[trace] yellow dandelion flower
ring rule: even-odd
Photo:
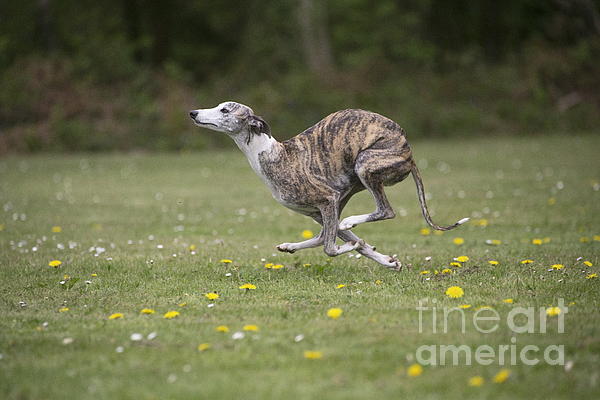
[[[110,320],[120,319],[124,318],[124,314],[120,313],[113,313],[107,318]]]
[[[225,264],[229,264],[233,262],[232,260],[228,259],[221,259],[220,262]]]
[[[549,199],[548,197],[547,204],[551,206],[555,204],[556,204],[556,198],[552,197],[550,197]]]
[[[453,243],[456,245],[460,245],[464,244],[464,239],[460,237],[458,237],[453,239]]]
[[[463,263],[469,261],[469,257],[467,256],[460,256],[456,258],[456,261]]]
[[[264,266],[264,268],[269,269],[271,269],[272,268],[274,264],[272,263],[266,263]]]
[[[537,245],[542,245],[543,241],[542,239],[536,238],[531,240],[532,244]]]
[[[462,309],[466,309],[471,308],[471,305],[469,304],[465,304],[457,306]]]
[[[419,274],[424,275],[428,274],[431,272],[428,270],[423,270],[419,272],[421,273]]]
[[[58,310],[59,313],[68,312],[69,310],[69,308],[67,307],[63,307]]]
[[[487,219],[482,218],[475,222],[476,226],[478,226],[484,227],[488,226],[489,222]]]
[[[280,264],[276,264],[272,266],[272,269],[280,269],[284,268],[284,265]]]
[[[335,287],[338,289],[342,288],[346,286],[345,284],[339,284]]]
[[[484,378],[480,376],[474,376],[470,378],[468,382],[468,385],[472,387],[479,387],[483,385],[484,383]]]
[[[62,227],[60,226],[53,226],[51,229],[52,232],[54,233],[58,233],[62,232]]]
[[[214,329],[218,332],[226,333],[230,330],[228,326],[224,325],[219,325],[221,326],[218,326]]]
[[[247,283],[240,286],[239,285],[239,289],[253,290],[256,289],[256,286],[252,284],[248,283]]]
[[[212,346],[208,343],[202,343],[198,345],[197,350],[201,352],[208,350]]]
[[[588,237],[580,237],[579,240],[581,243],[586,243],[590,241],[590,238]]]
[[[410,365],[407,370],[407,375],[410,377],[416,377],[420,376],[423,372],[423,369],[421,365],[416,363],[411,365]]]
[[[499,265],[499,262],[495,260],[492,260],[488,261],[489,264],[493,266],[495,266]]]
[[[147,315],[154,314],[155,314],[155,310],[153,309],[147,308],[145,308],[139,311],[141,312],[139,313]]]
[[[189,251],[195,251],[197,248],[197,246],[193,244],[188,247]]]
[[[97,273],[93,273],[92,272],[91,277],[97,277],[98,276]]]
[[[550,307],[546,309],[546,314],[551,317],[559,315],[562,312],[560,308],[555,306],[554,307]]]
[[[376,279],[374,283],[377,285],[381,285],[383,282],[383,281],[378,279],[377,281]]]
[[[69,280],[71,278],[70,275],[66,274],[63,275],[63,280]]]
[[[508,299],[503,299],[503,302],[509,304],[513,304],[514,302],[515,301],[511,298],[506,298]]]
[[[511,371],[507,369],[501,369],[493,378],[493,382],[496,383],[502,383],[506,381],[509,377],[511,373]]]
[[[309,239],[313,237],[314,235],[312,231],[310,230],[303,230],[301,234],[301,236],[305,239]]]
[[[600,241],[600,235],[593,235],[593,241]]]
[[[183,307],[187,306],[187,302],[182,302],[178,304],[179,307]]]
[[[586,277],[586,279],[592,279],[597,278],[598,274],[597,276],[597,273],[591,273],[593,274],[588,274]]]
[[[450,266],[458,267],[462,267],[462,264],[458,262],[452,262],[451,261]]]
[[[343,311],[341,308],[331,308],[327,311],[327,315],[329,318],[336,319],[337,319],[342,315]]]
[[[257,325],[249,324],[251,325],[246,325],[241,328],[245,331],[259,331],[259,327]]]
[[[169,311],[164,314],[163,317],[167,319],[172,319],[177,317],[181,314],[177,311],[171,310],[173,311]]]
[[[444,268],[446,269],[442,269],[441,273],[444,274],[449,274],[453,273],[452,269],[448,268]]]
[[[219,298],[221,296],[217,293],[215,292],[211,292],[209,293],[205,293],[204,295],[207,299],[211,300],[215,300]]]
[[[535,261],[530,259],[526,259],[519,262],[522,264],[530,264],[534,262]]]
[[[320,351],[313,351],[307,350],[305,351],[304,352],[304,358],[309,359],[320,359],[323,357],[323,353]]]
[[[564,265],[562,264],[555,264],[550,267],[555,270],[560,270],[564,268]]]
[[[583,264],[589,267],[591,267],[594,265],[589,261],[584,261]]]
[[[57,268],[61,265],[62,265],[62,261],[58,260],[53,260],[48,263],[48,264],[50,267]]]
[[[497,239],[492,239],[490,240],[486,240],[486,244],[497,246],[502,244],[502,241]]]
[[[457,286],[452,286],[448,288],[445,293],[448,297],[453,298],[459,298],[463,296],[464,295],[464,291],[461,287]]]
[[[430,235],[431,234],[431,230],[428,228],[421,228],[419,232],[421,235],[426,236]]]

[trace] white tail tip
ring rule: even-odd
[[[458,221],[458,222],[456,223],[460,225],[465,223],[469,221],[471,219],[467,217],[468,218],[464,218]]]

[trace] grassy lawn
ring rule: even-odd
[[[277,243],[302,240],[302,230],[318,231],[317,224],[278,205],[238,151],[175,155],[43,155],[0,159],[0,356],[0,397],[10,399],[180,399],[203,398],[279,399],[416,398],[599,398],[600,388],[600,278],[585,279],[600,270],[600,137],[491,138],[463,141],[413,142],[435,222],[448,225],[465,216],[473,217],[469,224],[441,235],[420,233],[424,225],[412,179],[386,190],[398,216],[392,220],[359,226],[354,231],[385,254],[397,254],[406,268],[396,273],[365,259],[344,255],[330,259],[319,248],[281,255],[274,250]],[[409,376],[420,345],[467,345],[474,352],[480,346],[515,345],[517,354],[527,345],[538,345],[538,365],[511,364],[508,355],[503,366],[496,357],[491,364],[425,365],[420,376]],[[514,333],[506,322],[510,311],[517,307],[535,307],[535,333]],[[565,333],[558,333],[558,316],[547,317],[547,331],[541,334],[538,307],[558,306],[561,297],[569,309],[563,316]],[[497,311],[500,321],[481,322],[479,327],[498,328],[490,333],[479,332],[472,319],[482,305]],[[343,216],[371,211],[374,203],[362,192],[348,206]],[[564,345],[564,365],[548,365],[542,354],[551,345]],[[438,333],[433,333],[432,311],[423,312],[423,327],[419,330],[419,298],[437,307]],[[443,334],[443,309],[466,304],[464,333],[458,310],[448,317],[448,332]],[[453,299],[444,293],[451,285],[463,288],[464,297]],[[344,310],[338,320],[327,317],[327,310],[334,307]],[[504,368],[511,376],[497,384],[492,378]],[[321,351],[322,359],[306,359],[304,351]],[[459,267],[450,264],[458,256],[470,257]],[[469,386],[469,379],[482,376],[482,386]],[[220,297],[212,302],[203,294],[216,291]],[[265,263],[283,264],[283,269],[266,269]],[[238,289],[244,283],[256,284],[256,290]],[[179,311],[177,318],[163,318],[167,311]],[[54,259],[63,262],[57,269],[47,265]],[[256,325],[259,331],[243,331],[245,325]],[[155,309],[155,314],[141,315],[143,308]],[[203,352],[196,348],[203,342],[211,346]],[[485,240],[500,240],[500,245],[488,245]],[[525,315],[518,316],[519,327],[526,322]],[[122,313],[124,318],[108,319],[114,313]],[[226,324],[229,333],[214,330]],[[142,334],[142,340],[131,340],[134,333]]]

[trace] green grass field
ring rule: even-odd
[[[43,155],[0,159],[0,291],[0,397],[8,399],[327,399],[598,398],[600,394],[600,278],[592,278],[600,270],[600,137],[481,138],[474,141],[413,141],[435,221],[444,225],[470,215],[471,223],[441,235],[420,233],[425,226],[411,178],[386,191],[397,212],[396,219],[358,226],[354,231],[385,254],[397,254],[405,267],[402,272],[389,271],[371,261],[346,255],[330,259],[319,248],[281,255],[274,250],[277,243],[302,240],[302,230],[318,231],[317,224],[278,205],[238,151],[174,155]],[[526,344],[539,346],[539,365],[500,364],[496,357],[490,365],[467,364],[424,366],[421,374],[413,365],[420,345],[467,345],[474,351],[480,346],[516,345],[517,355]],[[517,307],[535,307],[535,333],[514,333],[507,324],[507,315]],[[564,317],[565,333],[558,333],[558,316],[547,316],[547,333],[540,333],[538,309],[557,305],[560,297],[569,305]],[[363,192],[350,202],[343,215],[372,211],[373,203]],[[419,330],[418,300],[438,306],[438,333],[433,333],[431,310],[424,313],[423,329]],[[473,315],[490,316],[492,311],[478,311],[481,306],[490,306],[501,319],[479,324],[496,331],[481,334],[472,323]],[[458,310],[449,316],[449,332],[441,331],[442,309],[465,305],[466,328],[463,334]],[[542,358],[545,347],[564,345],[564,365],[550,365]],[[463,288],[464,297],[453,299],[444,293],[451,285]],[[343,315],[336,320],[326,316],[329,308],[342,308]],[[493,379],[503,368],[511,375],[501,383]],[[305,359],[304,351],[320,351],[321,359]],[[470,257],[459,267],[450,264],[458,256]],[[212,302],[203,294],[215,291],[221,296]],[[469,386],[469,380],[480,375],[481,386]],[[283,269],[266,269],[265,263],[283,264]],[[238,289],[244,283],[256,284],[256,290]],[[163,318],[167,311],[179,311],[177,318]],[[256,325],[259,331],[242,331],[245,325]],[[53,259],[63,262],[57,269],[48,265]],[[156,314],[140,314],[143,308],[155,309]],[[500,245],[488,245],[485,240],[501,240]],[[227,325],[229,332],[217,332],[219,325]],[[142,334],[142,340],[131,340],[133,333]],[[122,313],[124,318],[108,319],[114,313]],[[202,342],[211,346],[199,352]]]

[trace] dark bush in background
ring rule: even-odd
[[[191,150],[228,144],[223,136],[194,128],[186,116],[189,109],[212,106],[226,99],[247,103],[270,122],[277,138],[290,137],[336,109],[358,107],[380,112],[398,121],[413,136],[563,133],[597,130],[600,120],[600,29],[599,2],[591,0],[422,1],[364,0],[252,0],[238,4],[214,0],[202,1],[107,0],[103,1],[32,0],[0,2],[0,152],[16,151]]]

